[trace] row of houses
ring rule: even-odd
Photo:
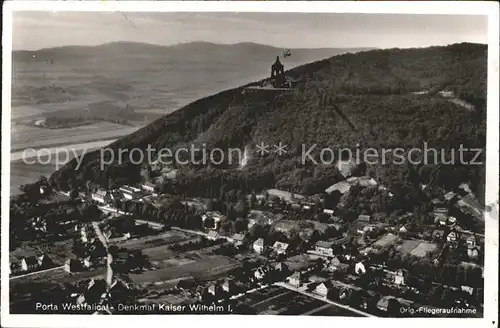
[[[123,198],[127,200],[136,200],[142,197],[146,194],[154,194],[156,186],[150,182],[146,182],[139,188],[132,186],[122,186],[117,190],[111,191],[100,189],[90,195],[93,200],[103,204],[107,204],[115,199],[119,199]]]
[[[29,256],[25,257],[19,262],[11,262],[9,266],[9,274],[16,274],[22,272],[24,273],[29,272],[37,271],[49,268],[53,265],[53,262],[48,255],[44,254],[38,256]]]
[[[221,226],[221,224],[225,221],[226,217],[218,211],[208,211],[201,216],[203,224],[203,226],[213,230],[219,230]],[[212,223],[211,225],[207,227],[207,220],[211,221]]]
[[[207,239],[215,241],[221,239],[225,239],[230,242],[236,247],[240,247],[244,245],[246,241],[245,235],[238,233],[231,236],[221,236],[218,232],[214,231],[209,231],[207,235]],[[288,254],[289,249],[289,245],[288,243],[276,241],[271,248],[278,255],[282,254],[284,255]],[[259,238],[252,243],[252,248],[256,253],[261,254],[266,250],[266,246],[263,238]]]

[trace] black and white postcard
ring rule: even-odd
[[[452,325],[456,327],[498,327],[498,162],[499,8],[496,2],[440,2],[148,1],[10,1],[3,6],[1,310],[2,327],[48,327],[204,325],[218,327],[229,325],[380,325],[393,326]]]

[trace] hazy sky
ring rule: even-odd
[[[110,12],[13,12],[13,49],[36,49],[66,45],[94,45],[116,41],[134,41],[165,45],[194,41],[205,41],[221,43],[253,42],[291,48],[348,47],[414,47],[449,44],[459,42],[474,42],[487,43],[487,16],[450,15],[320,14],[284,13],[124,13]]]

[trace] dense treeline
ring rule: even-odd
[[[343,179],[332,165],[316,165],[312,163],[301,163],[301,149],[317,145],[312,154],[317,157],[322,146],[335,150],[346,147],[362,151],[368,148],[422,148],[425,141],[428,148],[443,149],[446,156],[459,147],[484,149],[486,132],[486,46],[466,43],[442,47],[378,50],[337,56],[295,68],[286,73],[299,81],[293,96],[241,95],[242,87],[222,92],[196,101],[175,112],[160,119],[111,145],[113,150],[151,147],[157,149],[193,142],[207,144],[207,149],[252,146],[261,142],[271,145],[281,142],[287,146],[288,155],[279,157],[273,154],[263,157],[254,156],[244,170],[237,170],[227,164],[203,166],[180,165],[176,181],[163,186],[169,192],[207,196],[208,191],[215,197],[221,185],[234,189],[257,190],[273,186],[310,194],[319,192],[329,185]],[[392,163],[390,156],[387,163],[368,165],[365,172],[410,201],[418,192],[419,185],[428,183],[453,189],[461,182],[468,182],[480,196],[484,182],[484,165],[441,165],[435,162],[424,165],[400,165]],[[99,151],[85,156],[81,169],[74,174],[75,160],[56,173],[51,177],[63,187],[70,180],[79,186],[89,179],[107,186],[109,179],[131,183],[139,181],[140,166],[128,163],[107,165],[101,172]],[[476,110],[469,110],[439,95],[437,91],[453,91],[457,97],[474,105]],[[432,169],[432,174],[419,174],[428,166]],[[474,154],[467,154],[466,158],[471,159]],[[422,90],[428,93],[413,94]]]

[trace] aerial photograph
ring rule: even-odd
[[[10,314],[156,315],[160,314],[279,315],[348,317],[424,317],[483,318],[485,303],[486,119],[488,55],[488,18],[480,15],[228,12],[133,12],[17,11],[12,14],[12,43],[10,187],[8,227],[1,237],[8,240],[8,287]]]

